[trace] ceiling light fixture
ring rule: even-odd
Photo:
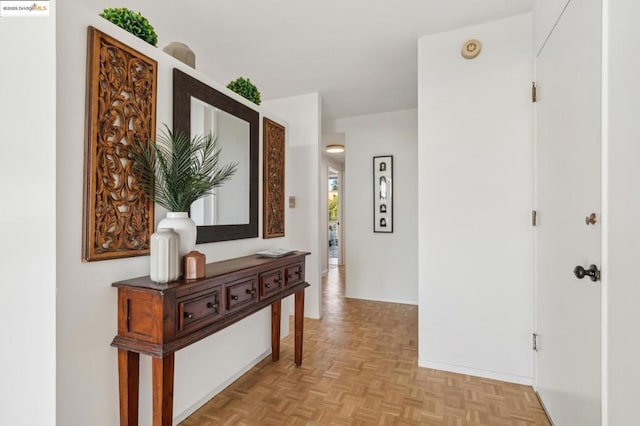
[[[326,152],[329,153],[339,153],[344,152],[344,145],[340,144],[331,144],[326,147]]]

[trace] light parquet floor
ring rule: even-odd
[[[280,362],[272,363],[269,356],[184,421],[181,426],[254,425],[429,425],[437,426],[497,425],[550,425],[532,387],[417,367],[417,306],[376,302],[344,298],[344,268],[332,268],[323,284],[323,320],[305,319],[303,365],[299,368],[294,367],[292,334],[282,341]]]

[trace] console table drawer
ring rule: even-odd
[[[250,276],[235,281],[229,282],[225,284],[226,302],[226,310],[228,314],[243,307],[257,302],[258,300],[256,276]]]
[[[285,266],[285,287],[299,283],[303,281],[305,276],[305,271],[303,262],[291,265]]]
[[[276,269],[260,274],[260,297],[265,298],[278,293],[283,289],[283,269]]]
[[[177,301],[178,329],[178,333],[188,332],[200,328],[213,322],[222,316],[223,309],[220,303],[221,286],[220,285],[208,290]]]

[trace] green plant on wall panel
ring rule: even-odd
[[[139,38],[154,46],[157,46],[157,35],[153,27],[145,17],[138,12],[138,13],[126,8],[108,8],[103,10],[100,16],[129,32]]]
[[[242,77],[240,77],[235,80],[228,83],[227,88],[249,100],[255,104],[260,105],[261,101],[261,96],[259,91],[255,85],[251,83],[250,79],[245,79]]]

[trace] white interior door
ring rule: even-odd
[[[601,260],[600,212],[601,204],[600,140],[601,130],[601,0],[572,0],[536,60],[536,82],[538,87],[537,118],[536,171],[538,224],[537,228],[537,276],[536,331],[539,336],[537,357],[537,390],[554,423],[559,426],[600,425],[601,418],[601,283],[591,281],[589,275],[579,280],[574,274],[574,267],[581,266],[586,269],[593,263],[599,268]],[[597,224],[586,224],[585,218],[595,212],[599,218]]]

